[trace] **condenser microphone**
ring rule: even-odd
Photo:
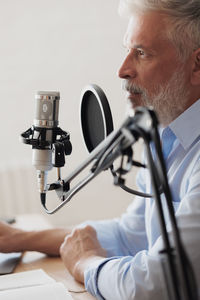
[[[35,167],[37,171],[37,175],[38,187],[40,193],[45,194],[48,189],[47,180],[47,176],[48,172],[54,167],[56,167],[58,171],[58,182],[61,178],[60,168],[65,165],[65,155],[70,155],[72,151],[72,146],[70,140],[70,136],[68,132],[64,131],[58,126],[58,122],[59,106],[60,96],[59,92],[45,91],[41,91],[36,93],[35,100],[36,102],[35,107],[35,111],[34,122],[31,128],[30,128],[21,134],[21,139],[23,143],[31,145],[33,150],[32,157],[32,163]]]
[[[34,126],[33,139],[38,141],[37,145],[33,146],[32,161],[32,165],[36,168],[37,172],[37,177],[39,192],[44,193],[46,189],[47,181],[47,173],[51,170],[53,166],[52,161],[52,146],[55,142],[56,138],[55,130],[58,125],[59,104],[60,96],[59,92],[52,92],[38,91],[35,96],[36,103],[35,108]]]

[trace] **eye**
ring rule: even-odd
[[[145,52],[143,50],[139,49],[137,51],[138,56],[145,56]]]

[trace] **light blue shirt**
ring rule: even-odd
[[[98,239],[102,247],[106,249],[108,257],[91,265],[85,272],[84,276],[86,289],[98,299],[114,300],[143,299],[165,299],[166,295],[166,287],[160,260],[159,252],[163,247],[154,199],[148,199],[136,197],[125,213],[118,219],[104,221],[88,222],[96,229]],[[173,203],[182,239],[186,250],[193,265],[197,281],[200,282],[200,170],[200,100],[198,100],[167,127],[161,133],[161,140],[166,161],[168,179],[170,185],[173,198]],[[144,169],[139,172],[137,178],[137,183],[140,190],[147,193],[151,193],[151,181],[148,169]],[[164,198],[162,194],[162,198],[166,220],[169,220]],[[171,237],[170,226],[168,222],[168,230]]]

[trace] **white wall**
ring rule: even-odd
[[[101,86],[109,99],[116,128],[124,120],[125,105],[124,94],[121,90],[121,81],[117,77],[116,72],[123,58],[124,52],[122,45],[123,36],[126,26],[126,21],[120,19],[117,13],[118,1],[114,0],[18,0],[1,0],[0,19],[0,35],[1,39],[0,56],[0,96],[1,102],[0,117],[1,127],[0,134],[1,146],[0,165],[6,167],[7,165],[11,166],[31,164],[31,148],[19,142],[19,134],[31,126],[34,113],[34,93],[39,90],[53,90],[60,91],[61,96],[60,107],[60,127],[70,132],[73,146],[73,153],[67,160],[64,173],[65,176],[88,156],[82,139],[79,122],[79,99],[82,88],[89,83],[95,83]],[[112,179],[109,173],[100,176],[72,199],[71,203],[54,216],[49,217],[54,223],[74,223],[89,218],[100,218],[116,216],[126,207],[132,197],[112,185]],[[31,198],[27,191],[27,201]],[[30,189],[30,193],[36,192],[34,184],[34,191]],[[6,200],[1,197],[1,202]],[[55,194],[49,198],[55,198]]]

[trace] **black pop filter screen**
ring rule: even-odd
[[[82,131],[85,143],[89,152],[91,152],[99,143],[105,139],[107,135],[113,131],[113,124],[111,112],[109,104],[107,99],[103,91],[99,86],[93,84],[86,87],[83,91],[81,97],[81,121]]]

